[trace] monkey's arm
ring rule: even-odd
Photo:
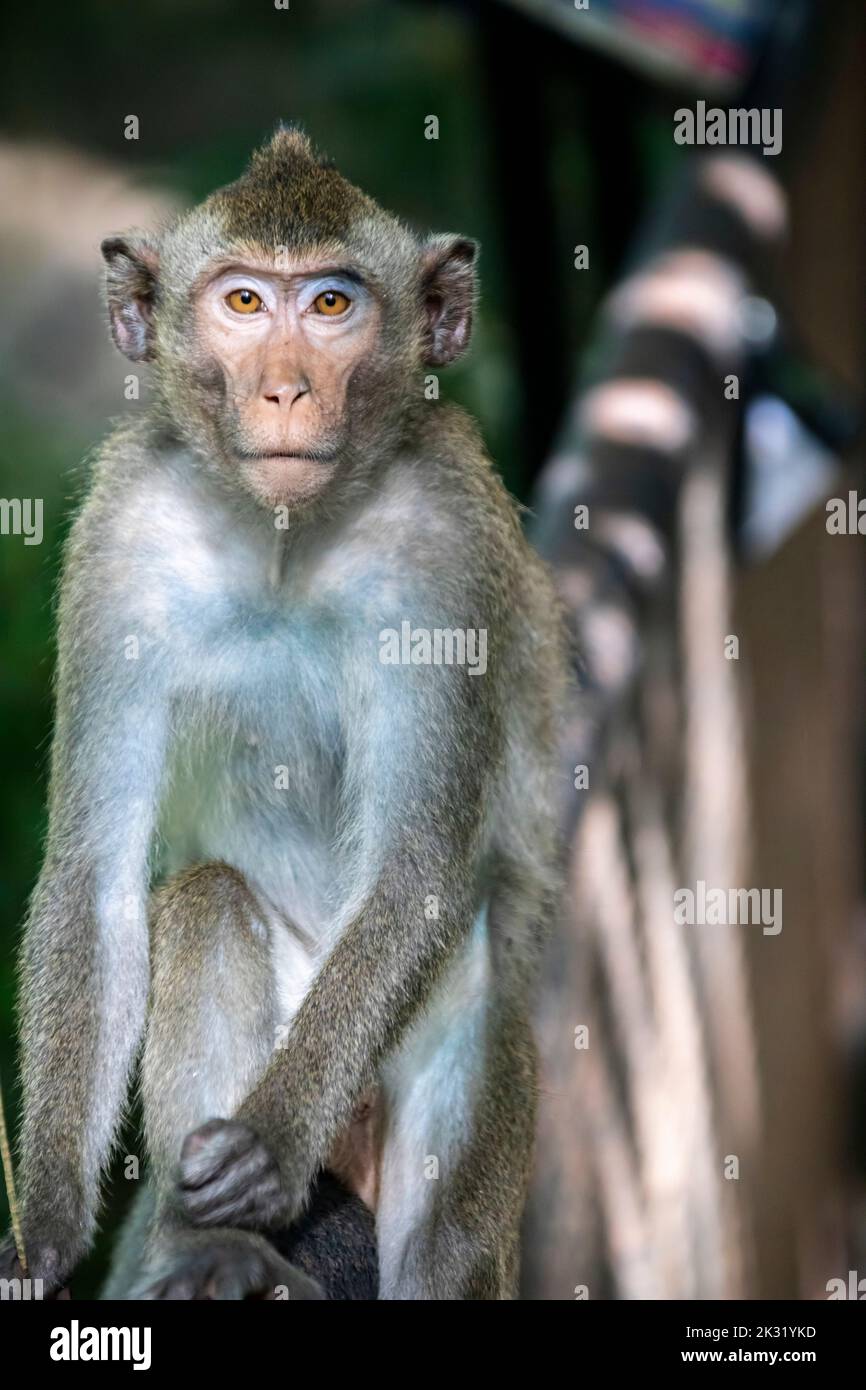
[[[489,771],[497,762],[496,722],[472,676],[429,668],[422,673],[431,685],[448,683],[447,695],[407,716],[413,727],[401,748],[401,712],[385,701],[372,731],[362,773],[369,791],[363,798],[363,820],[369,828],[364,857],[381,864],[364,902],[348,918],[298,1013],[286,1043],[231,1122],[213,1122],[192,1134],[184,1147],[179,1195],[188,1219],[198,1224],[271,1225],[293,1218],[302,1207],[312,1179],[386,1055],[421,1008],[457,945],[469,934],[476,909],[474,871]],[[424,910],[434,897],[439,916]]]
[[[81,517],[69,544],[60,611],[56,728],[53,748],[48,836],[44,864],[32,902],[21,955],[20,1014],[23,1116],[20,1140],[20,1179],[26,1254],[31,1275],[45,1279],[47,1292],[64,1280],[91,1241],[98,1205],[100,1172],[107,1160],[144,1016],[148,982],[146,903],[148,857],[164,737],[164,723],[148,670],[147,642],[121,597],[109,600],[111,576],[89,565],[89,551],[99,546]],[[0,1267],[10,1263],[8,1246],[0,1254]]]

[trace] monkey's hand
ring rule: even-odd
[[[327,1297],[318,1282],[285,1260],[265,1238],[250,1232],[234,1230],[178,1232],[127,1296],[133,1300],[196,1300],[287,1299],[291,1301],[320,1301]]]
[[[68,1292],[64,1290],[65,1279],[77,1261],[78,1253],[73,1251],[72,1245],[65,1247],[59,1242],[44,1241],[25,1235],[26,1250],[28,1265],[26,1275],[21,1264],[11,1231],[0,1243],[0,1281],[21,1280],[42,1281],[41,1298],[47,1299],[57,1296],[68,1297]]]
[[[288,1226],[299,1212],[302,1202],[290,1193],[276,1158],[255,1129],[240,1120],[212,1119],[186,1136],[182,1149],[176,1196],[181,1213],[190,1224],[201,1227],[225,1226],[259,1230]]]

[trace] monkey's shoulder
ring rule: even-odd
[[[89,474],[73,522],[67,543],[67,569],[71,566],[77,552],[84,551],[87,557],[98,559],[100,555],[110,553],[114,540],[123,548],[129,539],[123,528],[135,524],[141,498],[157,470],[157,461],[168,453],[162,427],[147,415],[118,423],[89,458]]]
[[[423,440],[416,463],[421,504],[418,514],[437,519],[437,531],[447,536],[449,556],[463,575],[493,586],[511,607],[522,607],[524,601],[549,603],[553,594],[547,568],[528,541],[522,523],[523,508],[506,487],[498,469],[488,453],[477,422],[459,406],[442,406],[427,440]]]
[[[165,629],[174,609],[188,608],[192,618],[198,601],[214,600],[226,586],[220,574],[232,572],[233,550],[236,570],[242,568],[241,523],[234,527],[228,502],[212,501],[205,481],[185,450],[164,445],[144,424],[120,427],[105,442],[93,462],[90,487],[74,519],[65,550],[60,603],[60,625],[83,632],[114,631],[118,625],[136,623]]]

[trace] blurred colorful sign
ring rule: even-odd
[[[510,5],[554,26],[576,41],[596,45],[663,77],[695,79],[721,87],[734,86],[745,79],[752,67],[759,47],[778,8],[778,0],[506,0]]]

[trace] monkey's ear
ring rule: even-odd
[[[476,293],[475,264],[479,248],[477,243],[467,238],[448,235],[430,237],[422,250],[422,289],[427,328],[425,348],[425,364],[431,366],[446,366],[461,355],[470,341]]]
[[[106,238],[101,244],[101,251],[106,263],[106,294],[112,336],[118,349],[133,361],[150,361],[154,355],[153,312],[159,266],[159,253],[157,245],[143,236],[133,235]]]

